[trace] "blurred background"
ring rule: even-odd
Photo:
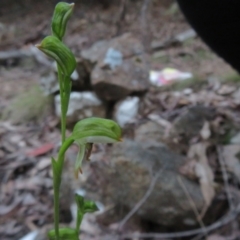
[[[239,76],[232,68],[208,48],[186,21],[175,0],[76,0],[73,14],[69,22],[64,42],[75,54],[77,61],[77,68],[71,77],[73,85],[70,101],[67,122],[69,134],[76,122],[86,117],[96,116],[113,119],[119,123],[123,130],[123,143],[111,145],[94,145],[90,162],[84,163],[83,173],[78,180],[74,178],[74,163],[78,150],[77,146],[72,146],[67,153],[62,183],[61,198],[61,226],[75,226],[74,191],[98,203],[100,211],[94,214],[85,215],[80,236],[82,240],[153,239],[206,239],[211,240],[238,239],[239,231],[239,187],[240,165],[239,161],[240,143],[240,124],[239,120],[240,94]],[[51,17],[57,0],[0,0],[0,7],[0,221],[0,240],[45,240],[47,231],[53,227],[53,197],[51,163],[51,156],[56,156],[60,143],[60,108],[59,91],[55,63],[36,49],[35,44],[40,43],[43,38],[51,34]]]

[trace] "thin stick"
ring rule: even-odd
[[[233,211],[235,207],[232,200],[231,196],[230,189],[228,181],[228,177],[227,172],[225,166],[225,159],[223,157],[222,153],[222,149],[219,145],[217,148],[218,157],[221,168],[223,178],[225,187],[226,188],[226,192],[228,201],[230,208],[231,211]]]
[[[126,223],[140,208],[146,201],[151,194],[155,186],[156,182],[158,178],[162,172],[164,168],[162,168],[162,169],[158,171],[152,179],[149,187],[145,194],[140,200],[134,207],[124,218],[120,223],[119,226],[118,230],[121,230],[122,228]]]
[[[207,234],[205,228],[205,226],[198,211],[196,206],[185,185],[184,184],[181,177],[179,175],[178,177],[178,181],[186,195],[191,206],[198,222],[199,222],[199,224],[203,230],[203,232],[206,238],[207,238]]]
[[[187,231],[172,233],[152,233],[132,234],[126,234],[121,236],[121,239],[138,238],[144,239],[155,238],[163,239],[170,238],[174,238],[187,237],[203,233],[202,228],[198,229]],[[217,229],[223,226],[236,219],[236,218],[240,212],[240,203],[235,210],[236,211],[231,211],[223,217],[223,218],[209,226],[206,226],[205,229],[206,233],[208,233]]]

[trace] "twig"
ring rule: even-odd
[[[152,179],[149,187],[145,194],[140,200],[134,207],[124,218],[119,224],[119,226],[118,230],[121,230],[122,228],[126,223],[140,208],[146,201],[151,194],[155,186],[157,180],[160,175],[165,167],[164,167],[158,171]]]
[[[147,239],[152,238],[157,238],[161,239],[165,238],[174,238],[187,237],[203,233],[201,228],[199,229],[191,230],[187,231],[172,233],[152,233],[132,234],[126,234],[121,236],[122,239],[137,238]],[[236,211],[231,211],[223,217],[223,218],[209,226],[208,225],[205,229],[206,233],[208,233],[221,227],[227,224],[232,221],[237,217],[240,212],[240,203],[235,210]]]
[[[123,21],[124,21],[127,9],[127,0],[121,0],[120,11],[119,9],[119,14],[116,24],[117,28],[116,35],[119,35],[120,34],[122,29],[121,29]]]
[[[144,27],[145,27],[146,23],[146,13],[150,4],[151,0],[144,0],[141,11],[141,21]]]
[[[148,10],[150,4],[152,0],[144,0],[141,10],[141,20],[140,18],[142,32],[143,36],[143,41],[145,46],[145,50],[149,51],[151,47],[150,46],[150,40],[149,42],[150,37],[150,33],[149,28],[147,22],[148,22],[147,19],[146,14]]]
[[[206,238],[207,236],[207,232],[206,234],[205,226],[203,222],[199,213],[195,204],[186,187],[183,182],[181,177],[179,176],[178,175],[178,180],[181,186],[187,197],[192,208],[197,220],[198,221],[200,226],[202,229],[205,236]]]
[[[217,148],[218,157],[220,164],[223,177],[224,183],[226,190],[227,197],[231,212],[232,211],[233,211],[235,207],[232,200],[231,196],[230,189],[228,181],[228,177],[227,172],[225,166],[225,159],[223,158],[222,149],[219,145]]]

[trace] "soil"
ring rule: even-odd
[[[110,39],[128,32],[132,33],[141,40],[151,60],[151,69],[159,70],[168,67],[176,68],[182,71],[191,72],[201,82],[208,83],[207,80],[211,79],[226,80],[237,75],[235,70],[233,69],[214,53],[197,37],[178,44],[171,44],[163,49],[156,52],[151,49],[151,42],[155,40],[164,42],[189,29],[190,28],[174,1],[167,0],[123,1],[117,0],[111,1],[84,0],[76,2],[74,13],[69,23],[65,42],[73,51],[75,55],[80,56],[81,49],[86,49],[99,40]],[[0,199],[4,202],[0,207],[0,215],[4,216],[0,223],[0,235],[5,234],[3,239],[10,240],[18,239],[28,232],[45,227],[52,223],[52,189],[49,180],[51,178],[50,167],[46,159],[55,151],[54,147],[60,142],[59,125],[59,120],[54,116],[53,111],[40,118],[37,114],[33,119],[13,125],[14,119],[4,119],[0,124],[0,150],[1,180],[2,186]],[[26,0],[1,0],[0,5],[0,51],[8,52],[12,50],[26,49],[30,46],[39,42],[50,33],[50,21],[53,9],[56,1],[46,0],[42,1]],[[39,84],[39,80],[46,69],[33,61],[26,61],[21,59],[13,60],[0,60],[0,116],[3,117],[4,110],[19,96],[28,92]],[[159,103],[161,93],[151,89],[147,96],[153,102]],[[33,151],[40,147],[44,154],[39,155]],[[44,181],[44,183],[38,186],[34,185],[34,181]],[[29,201],[24,207],[20,207],[23,201]],[[36,164],[36,159],[41,160],[42,165]],[[63,219],[64,223],[69,223],[70,219]],[[146,108],[156,106],[145,104]],[[167,97],[164,101],[172,97],[166,93]],[[208,89],[209,85],[202,87]],[[22,112],[21,108],[16,111]],[[10,206],[8,210],[6,206]]]

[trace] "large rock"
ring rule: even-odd
[[[146,91],[149,87],[148,76],[149,66],[147,57],[144,53],[143,47],[139,40],[135,38],[130,34],[126,34],[122,36],[108,41],[101,41],[96,43],[88,50],[82,51],[81,55],[83,59],[92,64],[93,68],[91,72],[91,83],[95,91],[100,98],[107,100],[118,100],[124,98],[132,93],[137,93]]]
[[[90,48],[81,52],[81,55],[84,59],[89,61],[90,63],[95,64],[101,62],[105,56],[108,49],[112,48],[122,53],[123,58],[128,58],[136,55],[140,55],[144,53],[144,48],[140,41],[137,39],[131,34],[128,33],[121,36],[108,41],[106,40],[99,41],[97,42]]]
[[[175,154],[165,147],[159,144],[155,145],[154,144],[146,146],[142,143],[124,140],[125,142],[111,146],[103,157],[104,161],[95,161],[91,163],[91,170],[88,174],[85,184],[88,198],[103,202],[107,206],[115,206],[116,213],[120,206],[124,214],[128,213],[144,196],[148,190],[154,177],[157,174],[160,174],[148,198],[145,199],[144,203],[135,215],[143,219],[166,226],[176,226],[180,227],[185,225],[196,224],[196,218],[188,198],[183,188],[183,185],[187,190],[198,210],[202,209],[204,205],[204,200],[202,196],[200,188],[198,184],[183,177],[177,170],[185,163],[185,159],[179,155]],[[123,219],[118,215],[119,219],[111,217],[109,223]],[[110,216],[115,216],[112,212]]]

